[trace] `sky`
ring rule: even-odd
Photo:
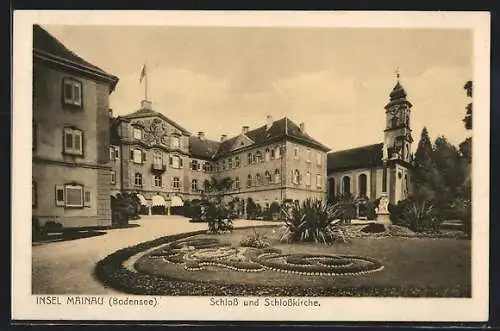
[[[432,140],[443,134],[452,144],[458,144],[468,136],[462,121],[468,101],[463,85],[473,77],[472,61],[473,55],[472,33],[466,30],[379,28],[277,28],[262,27],[84,26],[51,26],[43,27],[81,57],[119,78],[117,88],[110,96],[110,105],[115,115],[124,115],[138,109],[145,96],[144,84],[139,81],[142,65],[147,62],[148,86],[148,99],[152,101],[154,109],[182,125],[193,134],[203,130],[208,138],[218,140],[223,133],[231,136],[239,134],[243,125],[254,128],[265,124],[267,114],[276,119],[287,116],[296,123],[304,122],[306,131],[333,151],[382,142],[385,122],[385,106],[389,99],[389,94],[396,82],[396,70],[412,104],[412,126],[415,142],[412,147],[416,149],[422,128],[426,125]]]

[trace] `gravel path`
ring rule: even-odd
[[[110,288],[107,288],[94,278],[93,271],[96,263],[110,254],[122,248],[135,245],[139,243],[152,240],[163,236],[199,230],[207,229],[207,225],[203,223],[189,223],[186,218],[178,216],[144,216],[141,220],[130,223],[140,225],[135,227],[108,230],[105,235],[82,239],[36,245],[32,247],[32,294],[113,294],[120,293]],[[258,225],[276,224],[276,222],[238,220],[233,223],[235,227]]]

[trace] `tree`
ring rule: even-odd
[[[217,199],[222,199],[222,197],[226,191],[230,189],[233,183],[233,180],[229,177],[225,177],[219,180],[214,177],[210,177],[212,178],[205,180],[203,184],[204,188],[204,193],[209,193],[207,194],[214,197]]]
[[[424,127],[421,133],[421,137],[415,155],[415,176],[414,174],[415,184],[414,197],[418,200],[429,200],[433,199],[436,193],[436,188],[442,186],[441,176],[436,166],[433,158],[434,154],[430,138],[426,127]]]
[[[466,108],[466,114],[463,120],[465,127],[468,131],[472,129],[472,103],[469,103]],[[467,96],[472,98],[472,81],[467,81],[465,85],[464,84],[464,88],[467,92]]]

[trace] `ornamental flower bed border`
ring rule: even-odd
[[[376,286],[367,286],[331,288],[296,286],[279,287],[268,285],[230,284],[224,284],[190,281],[181,281],[173,278],[154,276],[146,274],[134,273],[126,268],[123,263],[131,257],[143,251],[177,240],[200,234],[207,233],[203,230],[192,232],[167,236],[116,251],[97,263],[94,272],[95,277],[105,285],[128,294],[148,295],[183,296],[311,296],[323,297],[327,296],[346,297],[452,297],[471,297],[471,289],[460,286],[450,287],[431,287],[427,286],[413,287],[396,286],[392,287]],[[267,252],[275,254],[275,250],[270,248]]]

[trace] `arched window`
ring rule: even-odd
[[[328,181],[329,184],[328,185],[329,198],[331,199],[335,198],[336,194],[336,186],[335,178],[331,177]]]
[[[366,197],[367,195],[367,178],[366,174],[360,174],[358,178],[358,193],[360,197]]]
[[[266,148],[265,153],[265,160],[266,162],[270,161],[270,152],[269,148]]]
[[[262,184],[262,178],[260,174],[258,172],[256,175],[256,185],[258,186]]]
[[[397,127],[398,123],[398,118],[395,116],[391,118],[391,127],[393,128]]]
[[[143,184],[142,178],[142,174],[140,173],[135,173],[134,184],[137,186],[142,186]]]
[[[274,179],[275,184],[277,184],[281,182],[280,170],[279,169],[275,169],[274,175],[275,177],[275,181]]]
[[[250,173],[247,178],[247,187],[251,187],[252,185],[252,176]]]
[[[240,158],[241,157],[237,156],[235,158],[235,167],[238,168],[240,167]]]
[[[300,173],[298,169],[295,169],[293,172],[293,183],[297,185],[300,184]]]
[[[270,152],[270,159],[273,160],[275,159],[275,150],[273,147]]]
[[[247,154],[248,159],[247,162],[249,164],[251,164],[253,159],[252,153],[251,152]]]
[[[344,195],[347,195],[351,193],[350,182],[350,177],[346,176],[344,176],[342,180],[342,183],[343,191],[342,191]]]
[[[265,174],[266,185],[271,184],[272,182],[272,177],[270,172],[268,171],[266,171]]]

